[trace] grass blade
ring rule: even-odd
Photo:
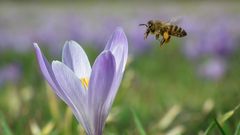
[[[222,135],[226,135],[225,131],[224,130],[220,124],[217,120],[218,119],[214,119],[214,121],[216,124]]]
[[[134,111],[132,110],[134,121],[136,125],[138,132],[139,130],[139,135],[146,135],[146,133],[139,119]]]
[[[239,122],[236,130],[234,134],[235,135],[240,135],[240,122]]]
[[[236,111],[240,106],[240,104],[238,105],[232,110],[231,110],[223,115],[222,117],[218,118],[218,121],[220,125],[223,125],[225,122],[226,121],[233,116]]]
[[[215,122],[211,122],[211,123],[208,127],[204,133],[204,135],[208,135],[210,132],[215,126],[216,125]]]
[[[179,114],[180,114],[181,110],[181,106],[177,105],[174,105],[174,106],[170,108],[170,109],[164,116],[160,121],[158,125],[159,129],[163,130],[169,127]]]
[[[49,123],[47,123],[41,131],[41,135],[48,135],[52,132],[55,125],[51,120]]]
[[[217,125],[217,126],[221,132],[223,134],[221,135],[225,135],[226,134],[222,127],[222,126],[227,120],[233,116],[236,110],[240,108],[240,104],[238,105],[234,108],[235,109],[228,111],[230,112],[225,113],[224,115],[217,119],[215,118],[213,122],[211,122],[211,123],[208,127],[204,133],[204,135],[208,135],[211,130]],[[240,123],[239,123],[234,135],[238,135],[240,128]]]
[[[0,131],[3,131],[1,132],[5,135],[13,135],[7,123],[6,122],[2,113],[0,113],[0,126],[2,130],[1,129]]]

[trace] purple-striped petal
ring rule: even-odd
[[[98,103],[101,102],[102,104],[105,100],[110,88],[112,88],[111,87],[115,73],[115,61],[114,57],[110,51],[106,51],[104,52],[98,56],[93,66],[92,73],[90,78],[89,91],[89,98],[93,98],[91,99],[94,100],[94,103]],[[98,101],[100,102],[96,102],[97,101]]]
[[[52,88],[55,90],[57,90],[58,89],[55,83],[56,81],[53,74],[51,67],[49,63],[45,57],[46,56],[43,56],[41,51],[37,43],[32,44],[34,45],[35,52],[36,54],[37,60],[39,64],[40,69],[44,77]],[[61,95],[59,92],[59,96],[61,97]]]
[[[91,67],[88,58],[86,54],[79,44],[74,41],[67,41],[64,46],[62,57],[62,59],[63,63],[69,67],[76,75],[79,78],[89,78],[91,73]]]
[[[79,79],[73,72],[73,71],[64,64],[61,62],[57,61],[53,61],[52,66],[53,71],[57,81],[60,86],[66,94],[71,100],[73,104],[72,109],[74,109],[78,111],[78,113],[74,115],[76,116],[76,117],[85,129],[89,132],[91,132],[90,126],[88,120],[88,114],[86,114],[87,104],[87,92],[83,87],[80,80]]]
[[[37,43],[34,43],[34,47],[37,58],[39,65],[41,71],[44,77],[47,81],[49,85],[53,88],[54,92],[62,99],[65,99],[67,103],[68,102],[68,98],[66,97],[64,93],[59,86],[56,80],[52,70],[51,66],[44,55],[42,55],[42,53]]]
[[[103,105],[105,102],[110,91],[115,74],[116,64],[115,66],[115,61],[114,57],[110,51],[105,51],[98,56],[93,66],[89,84],[89,108],[91,108],[91,112],[93,112],[93,123],[95,128],[95,132],[99,134],[102,130],[104,125],[105,119],[105,111],[103,107]]]
[[[124,70],[125,70],[125,66],[127,61],[128,53],[128,44],[126,36],[122,28],[118,27],[113,34],[109,40],[106,46],[105,50],[110,50],[113,54],[115,58],[117,67],[116,70],[116,74],[114,78],[113,84],[110,91],[105,104],[106,112],[106,116],[104,117],[107,117],[113,102],[116,95],[122,79]]]
[[[120,68],[123,73],[124,71],[127,60],[128,54],[128,44],[126,36],[122,28],[120,27],[118,27],[114,32],[111,37],[108,41],[106,46],[105,49],[106,50],[110,50],[114,56],[115,58],[117,71]],[[121,65],[121,61],[123,58],[123,62],[122,64],[124,65]]]

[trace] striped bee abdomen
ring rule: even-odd
[[[180,27],[179,27],[175,25],[169,25],[169,34],[173,36],[182,37],[186,36],[187,34],[185,30]]]

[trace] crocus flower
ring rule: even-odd
[[[47,60],[36,43],[34,45],[38,62],[43,75],[53,90],[72,110],[76,118],[83,127],[88,135],[102,135],[103,130],[105,123],[105,121],[108,115],[117,92],[124,72],[127,59],[128,55],[128,43],[125,34],[121,28],[117,28],[109,40],[104,50],[96,59],[91,69],[91,67],[87,56],[83,49],[74,41],[67,41],[64,46],[62,56],[62,62],[58,61],[53,61],[50,65]]]

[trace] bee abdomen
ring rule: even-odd
[[[182,37],[186,36],[187,34],[185,30],[183,29],[182,33]]]
[[[186,31],[180,27],[179,27],[175,25],[170,25],[170,33],[169,31],[170,35],[171,35],[179,37],[183,37],[187,35]]]

